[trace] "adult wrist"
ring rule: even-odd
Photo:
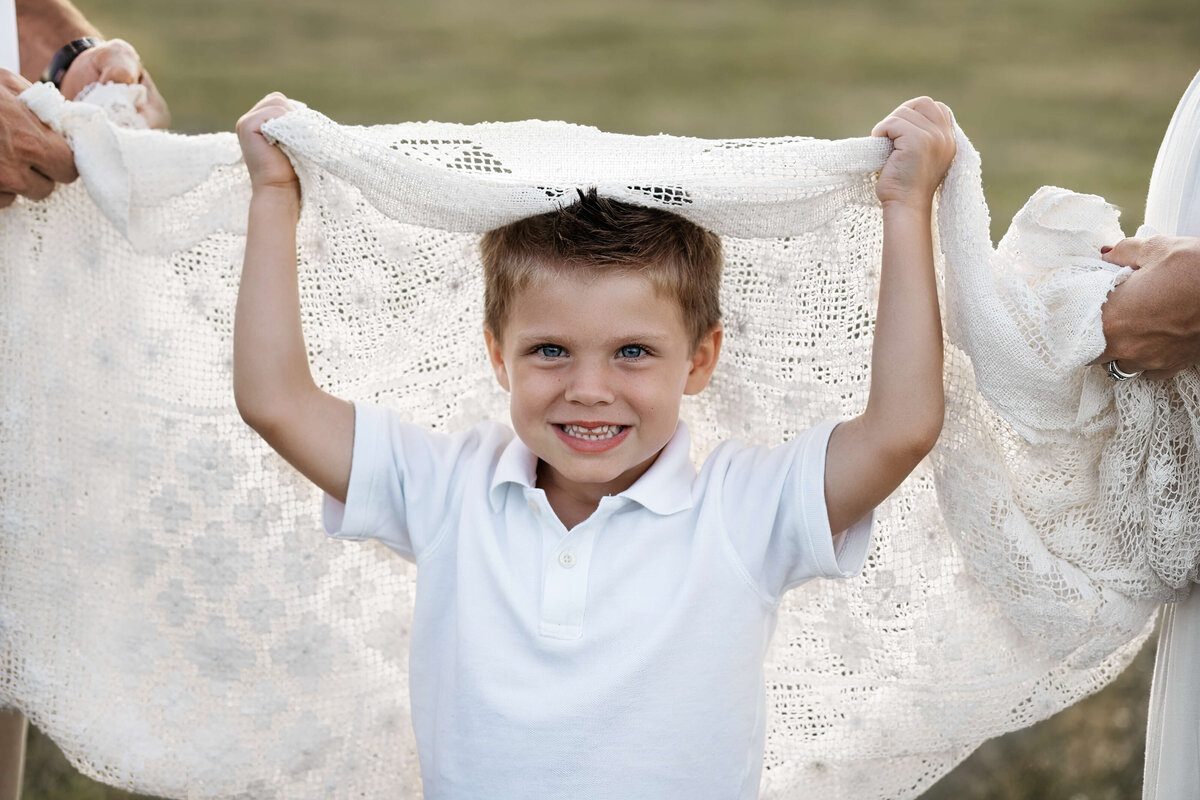
[[[98,37],[85,36],[70,41],[54,53],[42,75],[42,80],[53,83],[55,87],[61,90],[63,80],[77,57],[88,50],[103,44],[103,40]]]
[[[1124,293],[1120,283],[1107,295],[1101,306],[1101,328],[1106,348],[1105,352],[1112,358],[1114,341],[1123,337],[1126,328],[1125,305],[1123,301]]]

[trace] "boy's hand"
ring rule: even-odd
[[[244,159],[250,174],[252,189],[279,188],[299,193],[300,188],[298,178],[289,160],[279,148],[267,142],[261,131],[262,125],[269,120],[294,110],[292,103],[281,93],[273,92],[262,99],[237,122],[237,132]]]
[[[893,140],[894,149],[880,175],[876,189],[879,200],[885,205],[898,204],[928,211],[934,192],[944,177],[956,152],[955,136],[951,114],[948,107],[927,97],[920,97],[904,103],[873,128],[872,136],[887,136]]]

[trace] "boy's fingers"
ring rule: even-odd
[[[929,96],[921,96],[907,101],[901,106],[918,110],[924,113],[929,113],[929,110],[935,107],[936,103]]]
[[[950,116],[944,112],[941,106],[933,101],[927,103],[922,102],[906,108],[906,119],[910,120],[913,124],[923,130],[940,135],[948,131],[950,124]]]
[[[901,107],[912,111],[924,118],[936,123],[942,120],[942,112],[937,102],[926,96],[922,96],[908,101]]]
[[[889,117],[876,125],[872,132],[872,136],[887,137],[893,140],[897,139],[906,134],[913,132],[913,124],[905,120],[894,117]]]
[[[282,116],[293,109],[277,105],[270,105],[262,108],[255,112],[255,117],[263,122],[270,119]]]
[[[265,107],[280,107],[291,111],[294,107],[290,99],[280,92],[271,92],[260,101],[259,105]]]
[[[877,125],[873,135],[884,135],[894,139],[909,134],[922,132],[931,134],[939,132],[936,124],[916,110],[910,107],[899,107],[890,116]]]
[[[884,119],[877,123],[871,135],[886,135],[877,131],[882,131],[892,120],[904,118],[907,111],[911,110],[909,103],[915,102],[910,100],[892,110]]]
[[[907,102],[897,111],[906,110],[906,117],[919,127],[925,130],[952,136],[953,124],[953,114],[947,105],[924,96]]]
[[[907,127],[914,126],[920,127],[921,114],[910,107],[900,106],[875,126],[871,135],[888,136],[894,138],[904,132]]]
[[[290,109],[275,107],[271,107],[261,111],[256,120],[254,127],[254,131],[261,132],[262,125],[268,121],[285,115]]]
[[[269,120],[282,116],[295,109],[290,105],[270,104],[265,105],[263,100],[239,119],[236,127],[239,133],[260,133],[262,125]]]
[[[884,132],[890,125],[892,121],[896,116],[905,106],[902,104],[894,109],[873,127],[871,136],[883,136],[890,135]]]
[[[922,133],[941,139],[947,144],[953,142],[953,117],[948,106],[927,97],[921,97],[910,100],[898,107],[889,115],[872,129],[871,136],[885,136],[895,139],[907,134]]]
[[[243,120],[247,119],[259,112],[271,109],[278,110],[273,116],[279,116],[290,111],[295,110],[295,105],[284,95],[278,92],[272,92],[261,99],[243,116]]]

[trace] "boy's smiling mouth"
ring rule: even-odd
[[[630,426],[602,423],[561,423],[553,425],[560,439],[575,451],[590,453],[604,452],[615,447],[626,438]]]
[[[559,425],[569,436],[592,440],[596,440],[610,438],[620,433],[627,426],[605,424],[599,425],[569,424]]]

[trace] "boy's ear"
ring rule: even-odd
[[[691,395],[697,394],[704,389],[709,381],[717,363],[721,347],[723,332],[722,326],[718,323],[703,337],[693,353],[691,360],[691,367],[685,385],[684,394]]]
[[[490,329],[485,324],[483,331],[489,359],[498,382],[505,391],[510,391],[509,379],[500,342]]]

